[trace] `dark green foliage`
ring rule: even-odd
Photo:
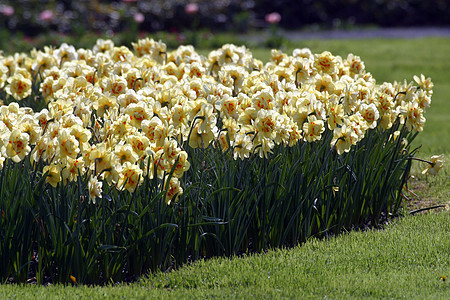
[[[0,189],[1,281],[25,282],[32,274],[38,282],[70,282],[73,275],[79,283],[102,283],[135,279],[150,270],[162,270],[204,257],[262,251],[272,247],[293,246],[313,236],[322,236],[356,226],[363,226],[370,221],[374,226],[383,218],[397,213],[401,203],[400,193],[411,165],[411,153],[401,145],[403,136],[410,140],[414,137],[397,123],[389,130],[374,129],[367,132],[365,139],[349,152],[339,156],[330,145],[331,133],[325,134],[319,143],[300,143],[293,147],[277,146],[268,160],[255,155],[244,161],[232,159],[231,149],[224,153],[219,148],[193,149],[185,145],[192,165],[182,179],[185,191],[177,203],[170,205],[165,204],[165,191],[159,190],[162,180],[146,178],[144,182],[133,194],[110,187],[105,189],[103,197],[95,204],[89,202],[86,177],[79,176],[76,183],[59,184],[55,189],[46,184],[39,165],[32,166],[27,158],[17,165],[8,160],[0,174]],[[389,138],[396,129],[402,130],[397,140]]]

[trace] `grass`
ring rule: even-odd
[[[241,258],[220,258],[197,262],[174,272],[153,274],[136,284],[100,287],[63,287],[59,285],[46,287],[11,285],[0,285],[0,298],[6,299],[57,298],[101,299],[122,297],[129,299],[158,298],[174,299],[201,298],[318,298],[347,299],[370,298],[445,299],[450,297],[450,282],[441,280],[442,276],[450,277],[450,212],[444,212],[439,214],[402,218],[381,231],[353,232],[321,241],[313,239],[304,244],[293,249],[271,250],[264,254],[253,255]]]
[[[355,232],[324,241],[311,240],[303,246],[288,250],[271,250],[266,254],[240,258],[226,259],[222,258],[199,262],[176,271],[165,274],[155,274],[135,284],[112,287],[68,287],[56,286],[46,287],[6,285],[0,285],[0,298],[22,299],[27,298],[115,298],[119,297],[134,298],[154,297],[173,298],[246,298],[251,297],[290,298],[317,297],[346,298],[450,298],[450,260],[450,212],[403,218],[383,231]],[[386,81],[412,80],[413,75],[422,73],[432,78],[435,85],[432,105],[425,115],[427,121],[424,131],[416,138],[415,145],[422,145],[418,157],[423,158],[442,153],[449,157],[450,141],[448,96],[450,92],[450,61],[447,56],[450,51],[450,38],[427,38],[426,39],[384,40],[375,39],[355,40],[304,41],[290,44],[284,52],[290,53],[293,48],[309,47],[315,53],[327,50],[337,55],[345,56],[351,52],[361,57],[365,63],[366,69],[372,73],[379,83]],[[450,195],[449,164],[434,178],[419,174],[424,163],[415,162],[412,173],[415,178],[410,180],[410,187],[417,196],[409,194],[408,209],[442,203],[449,204]],[[269,49],[251,49],[255,57],[266,61],[270,53]],[[440,280],[441,276],[447,276],[447,283]]]

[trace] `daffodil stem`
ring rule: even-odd
[[[433,165],[437,164],[426,160],[414,157],[411,157],[411,159],[416,160],[422,162],[428,163],[429,164],[433,167],[435,166]]]
[[[447,206],[445,205],[437,205],[429,207],[428,207],[414,210],[409,212],[409,214],[413,215],[417,213],[425,211],[439,208],[443,208]]]

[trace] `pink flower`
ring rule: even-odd
[[[281,15],[277,12],[273,12],[271,13],[266,15],[265,17],[265,21],[271,24],[275,24],[280,22],[281,20]]]
[[[144,22],[145,18],[145,17],[142,13],[138,12],[134,14],[133,17],[134,21],[138,23],[140,23]]]
[[[6,16],[12,16],[14,13],[15,12],[13,7],[12,7],[8,5],[1,5],[0,8],[0,13]]]
[[[52,11],[50,10],[46,10],[42,11],[39,15],[40,20],[44,21],[48,22],[46,21],[51,21],[53,19],[54,15]]]
[[[199,8],[199,7],[197,3],[190,3],[185,6],[185,12],[188,14],[194,14],[198,12]]]

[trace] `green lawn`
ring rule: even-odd
[[[173,272],[153,275],[132,285],[100,288],[52,286],[48,287],[0,285],[0,299],[47,298],[141,298],[150,297],[177,298],[282,298],[324,298],[393,298],[446,299],[450,297],[450,212],[403,218],[383,231],[355,232],[324,241],[311,240],[303,246],[288,250],[275,250],[263,255],[229,259],[220,258],[194,264]],[[345,56],[351,52],[363,59],[367,70],[373,74],[379,83],[386,81],[412,80],[413,75],[422,73],[432,78],[435,85],[432,105],[425,115],[427,121],[424,131],[417,137],[415,145],[423,145],[417,157],[428,158],[434,154],[444,153],[448,161],[450,150],[450,107],[448,103],[450,92],[450,38],[428,38],[408,40],[381,40],[377,39],[359,40],[302,41],[291,45],[285,52],[290,53],[293,48],[309,47],[315,53],[328,50],[337,55]],[[412,171],[416,179],[411,179],[411,187],[418,196],[408,195],[417,206],[425,206],[437,203],[449,204],[450,180],[450,169],[448,165],[435,178],[428,178],[420,174],[424,164],[417,162]],[[269,49],[251,49],[255,56],[266,61],[271,53]],[[447,276],[447,281],[443,283],[440,276]]]
[[[443,212],[439,214],[402,218],[382,231],[353,232],[321,241],[313,239],[301,246],[288,250],[271,250],[265,254],[253,255],[242,258],[220,258],[197,262],[174,272],[155,274],[134,284],[102,287],[64,287],[59,285],[46,287],[15,285],[0,285],[0,299],[76,299],[133,299],[156,298],[175,299],[236,298],[240,299],[259,298],[310,298],[353,299],[367,298],[378,299],[384,298],[427,299],[448,299],[450,295],[450,282],[442,280],[443,276],[450,277],[450,212]]]

